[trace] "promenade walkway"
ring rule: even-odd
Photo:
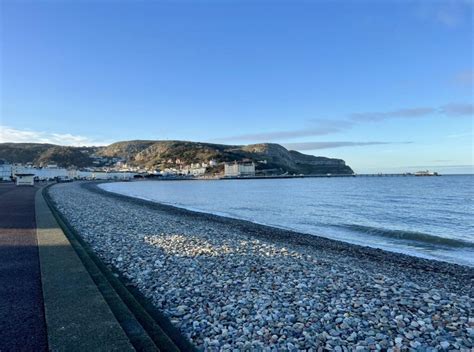
[[[0,184],[0,351],[47,351],[47,339],[40,270],[36,233],[35,210],[35,198],[36,188],[28,187],[16,187],[11,184]]]
[[[133,351],[132,345],[88,272],[58,225],[37,187],[17,187],[12,184],[0,184],[0,352],[15,351]]]
[[[55,211],[51,211],[50,206],[40,187],[18,187],[10,183],[0,183],[0,352],[21,351],[35,352],[52,351],[153,351],[174,352],[195,350],[170,322],[137,292],[131,293],[78,237]]]

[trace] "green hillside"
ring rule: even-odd
[[[0,144],[0,158],[12,163],[24,163],[31,162],[36,165],[41,166],[53,163],[63,167],[77,167],[98,166],[111,163],[120,160],[131,166],[135,166],[150,169],[161,169],[178,165],[207,162],[214,160],[219,163],[245,160],[255,162],[258,170],[262,171],[266,170],[273,173],[320,174],[352,174],[352,170],[343,160],[303,154],[296,151],[289,151],[280,145],[267,143],[241,146],[182,141],[146,141],[139,140],[118,142],[105,147],[70,147],[47,144],[19,143],[6,143]]]

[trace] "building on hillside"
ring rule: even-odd
[[[184,167],[179,170],[179,174],[186,176],[204,176],[207,170],[207,166],[204,166],[205,163],[199,164],[201,163],[192,163],[191,165],[187,166]]]
[[[227,177],[244,177],[255,176],[255,163],[251,162],[233,162],[231,163],[225,163],[224,166],[224,176]]]
[[[201,176],[205,174],[206,172],[206,167],[195,167],[190,169],[190,174],[194,176]]]
[[[26,173],[22,174],[17,174],[15,175],[16,181],[16,185],[19,186],[34,186],[34,179],[35,175],[31,173]]]
[[[180,172],[181,171],[175,168],[165,168],[164,170],[160,171],[160,173],[161,175],[166,177],[167,176],[175,176],[179,174]]]

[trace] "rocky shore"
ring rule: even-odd
[[[416,258],[222,217],[194,212],[104,192],[92,183],[55,184],[49,191],[58,209],[104,261],[122,274],[170,318],[197,347],[205,350],[248,351],[391,350],[441,351],[446,350],[471,350],[474,346],[474,268]]]

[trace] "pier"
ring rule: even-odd
[[[218,178],[222,180],[243,179],[282,179],[305,178],[332,178],[339,177],[337,178],[345,177],[343,178],[352,177],[415,177],[415,174],[407,173],[378,173],[374,174],[324,174],[302,175],[283,175],[261,176],[246,176],[222,177]]]

